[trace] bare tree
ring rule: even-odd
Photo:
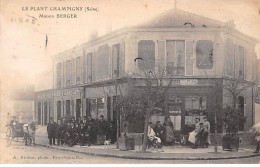
[[[148,126],[151,115],[153,111],[158,109],[158,105],[162,103],[165,99],[165,96],[167,92],[172,85],[172,83],[174,76],[167,75],[166,68],[160,68],[160,67],[155,70],[139,70],[139,72],[133,74],[128,78],[131,78],[136,88],[135,91],[131,92],[125,97],[121,97],[118,103],[121,107],[124,106],[125,110],[121,113],[127,115],[132,114],[133,116],[140,115],[144,116],[144,140],[142,148],[142,151],[145,152],[147,148],[148,132]]]

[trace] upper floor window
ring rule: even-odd
[[[155,43],[151,40],[141,40],[138,44],[138,59],[139,57],[137,64],[138,62],[138,65],[139,69],[144,70],[154,70],[155,66]]]
[[[76,60],[76,83],[79,84],[81,79],[81,65],[80,61],[81,61],[80,57],[77,57]]]
[[[56,68],[57,72],[57,88],[60,88],[61,86],[61,63],[58,63]]]
[[[71,84],[71,62],[72,61],[68,60],[66,62],[66,86],[70,86]]]
[[[242,79],[244,79],[244,47],[240,46],[238,48],[238,62],[237,62],[239,67],[238,68],[238,77]]]
[[[229,76],[233,76],[234,74],[234,44],[232,40],[231,39],[227,39],[226,44],[226,64],[225,62],[226,66],[225,64],[226,68],[226,72]]]
[[[90,82],[92,81],[92,77],[94,73],[93,68],[94,70],[93,65],[95,64],[92,63],[93,59],[92,56],[93,58],[93,53],[88,53],[87,56],[87,81]]]
[[[115,44],[117,45],[113,45],[112,48],[112,74],[113,78],[115,78],[119,76],[119,62],[120,48],[120,44]]]
[[[184,75],[185,67],[185,41],[179,40],[168,40],[170,41],[166,41],[166,54],[167,52],[166,59],[166,66],[167,74],[174,75]]]
[[[213,42],[209,40],[199,40],[196,45],[196,65],[198,69],[212,69],[213,67]]]
[[[98,48],[97,56],[97,60],[96,64],[97,62],[96,73],[96,79],[98,80],[102,79],[106,79],[109,78],[110,70],[110,66],[109,59],[110,61],[109,55],[110,57],[109,51],[110,49],[108,45],[106,44],[107,45],[103,45]]]

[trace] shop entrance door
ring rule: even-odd
[[[48,109],[47,105],[48,107],[47,102],[44,102],[44,121],[43,119],[44,125],[47,125],[47,110]]]
[[[66,100],[66,117],[70,117],[71,116],[70,109],[70,100]]]
[[[78,119],[81,115],[80,114],[81,103],[81,99],[77,99],[76,102],[76,117],[77,121]]]
[[[182,125],[182,112],[183,114],[182,106],[179,104],[170,104],[172,103],[168,104],[168,110],[169,116],[171,120],[173,123],[174,131],[181,131]]]
[[[61,117],[61,101],[57,101],[57,119],[60,119]]]
[[[41,119],[41,102],[38,102],[38,123],[40,126],[42,122]]]

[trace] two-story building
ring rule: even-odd
[[[241,131],[248,130],[254,123],[254,115],[255,87],[252,83],[256,81],[256,61],[255,48],[256,40],[236,30],[235,26],[232,22],[224,23],[177,9],[173,9],[168,11],[141,25],[118,30],[60,53],[53,58],[54,64],[54,83],[55,89],[44,92],[39,92],[36,98],[36,116],[39,120],[46,116],[44,110],[45,105],[41,103],[44,98],[51,98],[50,103],[54,103],[54,110],[50,110],[53,114],[55,122],[59,117],[74,116],[77,118],[88,115],[96,119],[103,114],[107,120],[116,121],[118,117],[115,108],[115,96],[122,96],[139,89],[141,85],[136,82],[131,82],[131,74],[136,73],[140,70],[155,70],[159,66],[165,66],[168,78],[174,77],[173,83],[167,93],[167,105],[162,111],[164,115],[152,115],[151,121],[161,120],[162,124],[166,115],[171,116],[176,131],[181,130],[187,122],[194,123],[196,117],[208,116],[209,121],[212,126],[212,131],[214,131],[214,122],[215,101],[212,81],[222,77],[227,77],[236,78],[252,86],[242,92],[238,102],[247,118],[246,123],[239,127]],[[232,99],[224,89],[220,89],[221,95],[220,104],[231,104]],[[136,132],[141,132],[143,128],[132,128]],[[143,123],[137,122],[136,124],[140,125]]]

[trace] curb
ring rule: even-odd
[[[109,157],[120,158],[127,159],[131,159],[148,160],[214,160],[231,159],[235,159],[248,158],[253,157],[260,156],[260,153],[256,154],[246,155],[239,156],[223,157],[205,157],[207,158],[199,157],[189,157],[185,158],[175,157],[143,157],[128,155],[130,156],[120,155],[115,155],[104,153],[100,153],[84,152],[72,150],[64,148],[60,148],[47,146],[46,145],[36,144],[38,146],[44,147],[52,149],[67,151],[72,152],[88,155],[92,156]]]

